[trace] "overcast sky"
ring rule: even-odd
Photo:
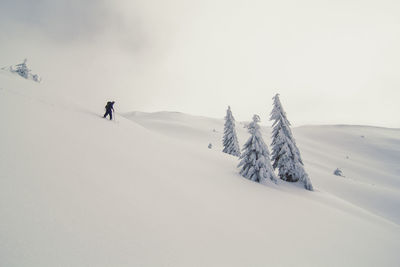
[[[279,1],[257,0],[129,0],[115,1],[85,0],[2,0],[0,4],[0,67],[20,62],[26,57],[31,68],[44,78],[43,84],[90,107],[103,107],[106,100],[116,100],[116,107],[122,112],[134,110],[147,111],[169,110],[214,117],[224,117],[227,104],[231,106],[237,120],[249,120],[255,112],[260,115],[263,123],[267,124],[273,95],[278,92],[292,125],[317,124],[364,124],[400,128],[400,0],[285,0]]]

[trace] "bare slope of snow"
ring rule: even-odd
[[[295,130],[302,148],[305,162],[309,167],[310,174],[315,178],[321,189],[332,193],[357,205],[394,222],[400,224],[400,201],[400,129],[394,129],[358,126],[310,126],[308,127],[301,127]],[[333,171],[337,166],[343,171],[345,178],[332,175]]]
[[[399,261],[400,235],[399,226],[325,192],[309,192],[290,185],[262,186],[239,177],[235,168],[237,160],[215,149],[209,150],[206,143],[199,145],[202,134],[198,132],[196,124],[190,124],[178,140],[152,131],[156,128],[174,132],[166,118],[159,118],[163,126],[153,122],[152,130],[121,117],[115,122],[104,120],[94,111],[83,109],[66,100],[54,96],[55,88],[49,88],[23,80],[19,81],[0,75],[0,118],[2,125],[0,136],[0,266],[397,266]],[[220,125],[216,120],[207,120],[207,128]],[[219,141],[220,133],[207,130]],[[313,174],[316,187],[323,187]],[[193,141],[180,142],[184,139]]]

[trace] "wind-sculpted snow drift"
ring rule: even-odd
[[[119,116],[117,123],[100,118],[100,111],[86,110],[54,94],[57,89],[0,74],[0,118],[2,125],[0,136],[0,266],[398,266],[400,242],[399,189],[399,174],[394,156],[398,158],[399,130],[346,126],[302,127],[294,129],[297,143],[302,153],[305,167],[313,182],[315,191],[311,192],[282,181],[263,186],[243,178],[237,173],[238,158],[221,152],[223,120],[166,112],[149,114],[137,112],[125,115],[130,119]],[[248,137],[246,130],[237,122],[238,142],[242,144]],[[332,174],[332,169],[338,166],[346,173],[346,179]],[[261,127],[265,141],[269,140],[269,128]],[[213,143],[213,149],[206,148],[209,143]]]

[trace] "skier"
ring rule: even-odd
[[[114,112],[113,106],[115,102],[113,101],[109,102],[108,101],[105,107],[106,111],[103,117],[106,118],[107,116],[108,114],[110,118],[110,120],[112,120],[112,116],[113,110]]]

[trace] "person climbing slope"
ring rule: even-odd
[[[113,106],[115,102],[113,101],[109,102],[111,101],[107,102],[106,106],[105,107],[106,111],[103,117],[106,118],[108,114],[110,118],[111,121],[112,119],[112,114],[114,111],[114,110]]]

